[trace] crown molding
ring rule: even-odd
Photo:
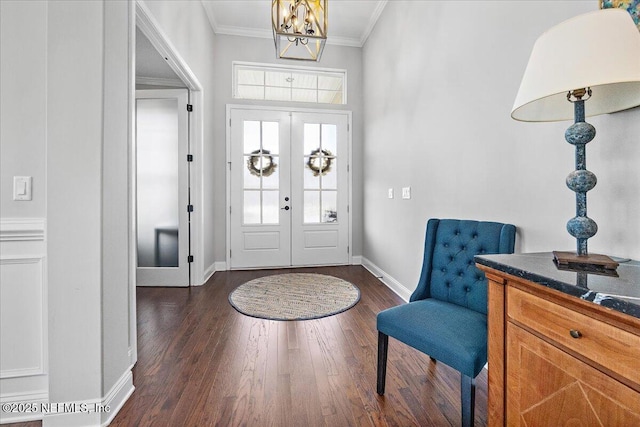
[[[263,38],[268,39],[273,38],[273,34],[271,30],[221,25],[217,22],[211,7],[207,7],[203,0],[200,1],[205,10],[208,20],[215,34],[238,36],[244,37]],[[326,43],[330,45],[336,45],[362,48],[367,40],[388,2],[388,0],[379,0],[369,22],[363,34],[359,39],[350,37],[334,36],[329,35]]]
[[[273,38],[273,33],[269,30],[250,28],[244,27],[228,26],[224,26],[218,25],[217,28],[216,34],[237,36],[269,39]]]
[[[358,39],[348,37],[334,36],[329,35],[326,43],[330,45],[335,45],[353,47],[361,48],[363,46]]]
[[[375,27],[376,24],[388,2],[388,0],[379,1],[365,30],[359,42],[361,48],[365,44],[368,38]]]
[[[206,15],[214,33],[218,34],[219,30],[219,26],[212,11],[210,7],[206,7],[208,6],[204,3],[204,0],[201,0],[200,2],[205,11]]]

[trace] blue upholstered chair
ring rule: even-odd
[[[484,254],[513,253],[515,240],[515,226],[508,224],[448,219],[430,219],[427,225],[423,265],[419,282],[408,303],[382,311],[377,315],[378,343],[378,364],[377,391],[379,395],[384,395],[388,341],[390,336],[430,356],[432,361],[437,360],[461,372],[462,426],[473,426],[475,389],[474,379],[487,362],[487,281],[483,273],[475,267],[474,256]]]

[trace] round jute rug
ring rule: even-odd
[[[267,276],[252,280],[237,287],[229,296],[229,302],[238,311],[243,314],[254,317],[272,320],[305,320],[321,318],[343,312],[354,306],[360,300],[360,290],[354,285],[341,279],[328,275],[305,273],[291,273]]]

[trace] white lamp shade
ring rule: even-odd
[[[574,118],[573,104],[567,101],[567,91],[591,87],[592,95],[586,104],[586,115],[591,116],[619,111],[640,105],[640,33],[627,12],[621,9],[611,8],[583,14],[563,22],[544,33],[535,43],[516,98],[511,115],[516,120],[537,122],[568,120]]]

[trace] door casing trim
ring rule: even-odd
[[[304,113],[331,114],[347,116],[347,123],[348,127],[347,132],[348,158],[347,180],[349,185],[348,192],[348,245],[349,249],[348,256],[348,264],[352,264],[353,260],[353,244],[352,240],[353,226],[353,205],[352,200],[353,184],[352,161],[353,156],[352,149],[352,110],[338,110],[311,108],[285,107],[232,104],[226,104],[225,128],[226,150],[226,164],[225,168],[226,184],[226,241],[225,256],[227,268],[231,269],[230,249],[231,247],[231,175],[230,171],[231,157],[231,128],[230,123],[232,110],[244,110],[283,111],[293,113]]]
[[[191,218],[191,253],[194,257],[192,268],[191,285],[202,285],[206,282],[204,260],[204,241],[203,237],[204,223],[203,211],[204,197],[203,157],[204,149],[204,118],[203,114],[204,96],[204,89],[195,74],[166,35],[144,1],[135,0],[135,22],[133,28],[133,37],[130,37],[130,50],[135,53],[135,27],[137,26],[161,55],[165,58],[168,65],[184,83],[189,92],[189,103],[193,105],[193,112],[189,113],[189,153],[194,155],[194,160],[191,164],[190,180],[191,190],[191,203],[195,208]],[[132,203],[134,207],[136,198],[135,189],[135,140],[132,128],[132,146],[130,150],[132,154],[131,176],[132,190]],[[131,238],[133,247],[132,256],[132,265],[134,284],[133,291],[135,295],[135,275],[137,255],[135,251],[135,238]],[[132,96],[132,113],[133,127],[135,123],[135,81]],[[136,211],[131,212],[132,218],[131,236],[136,236],[135,223]]]

